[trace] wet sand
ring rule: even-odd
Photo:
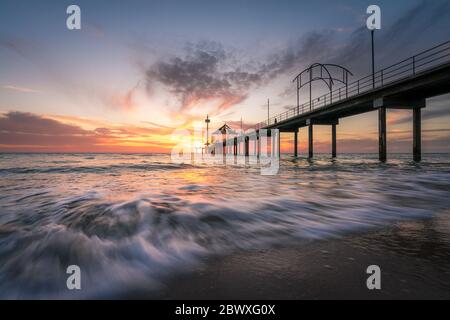
[[[324,241],[315,241],[260,251],[241,252],[208,261],[205,265],[192,272],[180,276],[167,284],[162,293],[150,298],[177,299],[450,299],[450,249],[448,241],[449,223],[448,215],[439,218],[410,222],[402,222],[386,229]],[[366,268],[373,263],[381,267],[381,290],[368,290],[366,286]]]

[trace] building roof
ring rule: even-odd
[[[226,123],[211,134],[214,134],[212,135],[227,134],[237,134],[237,132],[232,129]]]

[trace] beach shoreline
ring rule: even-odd
[[[204,299],[208,300],[249,299],[267,300],[328,299],[450,299],[450,252],[443,253],[440,240],[429,236],[434,232],[435,219],[428,219],[398,223],[391,227],[380,230],[346,236],[336,239],[310,241],[298,245],[274,248],[265,250],[236,252],[230,255],[211,259],[203,266],[194,271],[180,275],[168,282],[161,292],[146,298],[157,299],[180,299],[187,300]],[[368,265],[378,265],[381,269],[381,290],[367,290],[366,281],[369,276],[366,272]],[[408,250],[397,251],[391,244],[397,242],[415,242],[418,238],[405,233],[406,228],[429,234],[423,237],[424,241],[417,242]],[[440,222],[448,222],[448,215],[443,219],[439,218]]]

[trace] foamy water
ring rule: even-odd
[[[230,254],[234,251],[268,247],[318,239],[327,239],[384,227],[401,220],[432,218],[450,212],[450,155],[427,155],[421,165],[410,162],[410,155],[397,155],[387,164],[379,164],[374,155],[341,155],[337,162],[319,155],[315,161],[283,159],[277,176],[261,176],[258,167],[189,165],[172,164],[168,155],[75,154],[71,155],[44,154],[24,155],[2,154],[0,158],[0,298],[116,297],[140,290],[158,290],[160,284],[175,274],[188,271],[194,265],[210,256]],[[80,265],[82,272],[82,290],[75,293],[66,289],[66,267],[72,264]]]

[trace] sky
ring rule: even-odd
[[[177,140],[174,129],[192,130],[195,124],[202,123],[208,113],[213,130],[226,123],[237,130],[243,122],[244,130],[267,118],[267,99],[270,99],[270,115],[274,116],[296,105],[296,92],[292,79],[303,69],[316,62],[341,64],[352,71],[354,80],[370,74],[370,34],[366,27],[366,8],[372,4],[380,5],[382,12],[382,29],[376,32],[376,60],[377,70],[450,39],[450,2],[446,0],[431,0],[363,1],[359,0],[273,1],[199,1],[195,0],[171,1],[125,1],[1,0],[0,5],[0,152],[170,152]],[[450,152],[450,95],[430,99],[423,113],[423,148],[425,152]],[[338,152],[377,152],[377,113],[373,113],[342,119],[338,127]],[[388,110],[388,152],[410,152],[412,148],[412,131],[411,110]],[[315,127],[315,152],[330,152],[331,128]],[[66,26],[66,7],[76,3],[81,9],[81,30],[68,30]],[[291,152],[293,136],[285,132],[282,136],[282,152]],[[306,152],[306,128],[300,131],[300,152]],[[324,89],[314,84],[314,94],[320,94]],[[301,101],[308,101],[309,94],[301,91]]]

